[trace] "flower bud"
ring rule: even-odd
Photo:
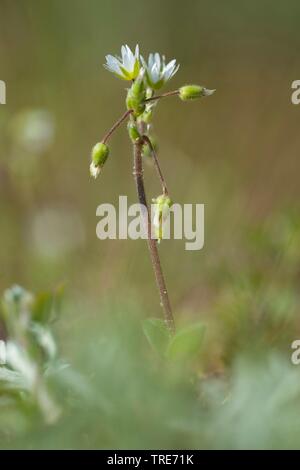
[[[127,125],[128,129],[129,136],[133,143],[138,142],[136,141],[140,141],[139,140],[141,136],[140,136],[139,132],[135,123],[129,121],[128,126]]]
[[[192,100],[203,97],[204,96],[208,96],[212,95],[215,91],[216,90],[210,90],[198,85],[185,85],[179,89],[179,96],[181,100],[185,101]]]
[[[153,116],[153,109],[149,107],[148,109],[146,108],[142,116],[142,120],[147,124],[151,123]]]
[[[97,166],[103,166],[109,154],[109,149],[107,145],[102,142],[99,142],[93,147],[92,152],[92,159],[93,163]]]
[[[169,209],[173,204],[173,203],[171,199],[168,195],[163,194],[157,197],[158,198],[151,200],[155,203],[161,208],[162,208],[165,206],[167,206]]]
[[[101,170],[105,163],[109,155],[109,147],[105,144],[103,142],[99,142],[93,147],[92,152],[92,161],[90,167],[90,171],[91,175],[95,178],[100,174]]]
[[[164,221],[168,218],[169,214],[169,210],[173,203],[169,196],[163,194],[152,200],[153,203],[155,203],[155,209],[153,221],[153,225],[155,230],[155,234],[159,244],[163,236],[163,225]]]
[[[146,99],[149,99],[153,97],[154,95],[154,91],[151,87],[147,87],[146,92]]]
[[[136,79],[133,83],[131,87],[128,91],[126,102],[127,108],[128,110],[132,109],[135,117],[139,116],[144,112],[145,108],[145,104],[144,102],[146,97],[146,93],[144,81],[144,73],[142,72]]]

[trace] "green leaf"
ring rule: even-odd
[[[151,318],[144,321],[143,326],[143,330],[146,337],[152,348],[157,352],[162,355],[164,354],[168,346],[170,337],[169,338],[169,333],[167,328],[163,320],[155,318]]]
[[[178,331],[170,341],[169,345],[167,349],[167,356],[169,359],[180,360],[195,357],[200,351],[201,346],[202,346],[205,329],[205,325],[201,323],[199,323],[189,326]]]
[[[53,297],[51,293],[47,292],[42,292],[36,295],[36,299],[32,310],[32,317],[34,321],[38,321],[42,323],[44,323],[48,322],[51,316],[53,303]]]

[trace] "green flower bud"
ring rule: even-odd
[[[92,152],[92,162],[90,166],[90,171],[91,175],[95,178],[100,174],[101,170],[105,163],[109,155],[109,147],[105,144],[103,142],[99,142],[93,147]]]
[[[134,96],[138,96],[142,94],[144,95],[142,96],[146,96],[146,93],[144,81],[144,73],[141,73],[132,84],[131,89],[131,90],[134,95]]]
[[[133,96],[130,90],[129,90],[126,101],[127,108],[128,110],[132,109],[134,111],[133,113],[135,117],[137,117],[141,115],[144,111],[145,109],[145,105],[143,102],[143,98]]]
[[[153,109],[151,108],[145,110],[142,116],[142,120],[147,124],[150,124],[152,120],[153,116]]]
[[[97,166],[103,166],[107,159],[109,154],[109,149],[107,145],[102,142],[99,142],[93,147],[92,152],[92,159],[93,163]]]
[[[140,138],[141,137],[137,128],[136,124],[132,122],[129,121],[128,124],[128,130],[129,136],[133,143],[137,142]]]
[[[147,87],[146,94],[146,99],[152,98],[154,95],[154,91],[151,87]]]
[[[145,109],[145,104],[144,102],[146,97],[146,93],[144,81],[144,75],[142,72],[133,83],[131,87],[128,91],[126,101],[126,105],[128,110],[132,109],[134,112],[134,116],[137,117],[143,113]]]
[[[159,208],[163,208],[166,205],[169,209],[173,204],[173,203],[170,197],[167,195],[162,194],[155,199],[153,199],[153,202],[156,203]]]
[[[163,194],[152,200],[153,203],[155,203],[155,211],[153,221],[153,225],[155,230],[155,234],[159,244],[163,236],[163,224],[164,222],[167,218],[169,214],[169,210],[173,203],[169,196]]]
[[[179,89],[179,96],[181,100],[185,101],[192,100],[203,97],[204,96],[208,96],[212,95],[215,91],[216,90],[209,90],[201,86],[197,85],[185,85]]]

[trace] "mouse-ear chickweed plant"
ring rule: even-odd
[[[157,53],[149,55],[147,60],[140,56],[138,44],[133,53],[127,45],[121,47],[121,57],[107,55],[104,67],[120,78],[129,82],[130,86],[127,91],[126,104],[127,109],[107,133],[101,141],[95,145],[92,151],[92,159],[90,167],[90,174],[96,178],[100,173],[109,155],[109,149],[107,143],[112,134],[124,121],[128,119],[128,132],[133,146],[134,160],[133,173],[135,180],[139,202],[140,203],[147,235],[147,242],[163,309],[166,323],[170,333],[175,333],[175,324],[158,252],[157,243],[162,239],[162,225],[172,204],[167,187],[160,165],[151,133],[153,112],[159,100],[166,97],[177,96],[184,102],[211,95],[214,91],[198,85],[186,85],[176,90],[162,94],[155,94],[175,75],[179,67],[174,59],[167,63],[165,57]],[[161,186],[162,193],[153,201],[156,209],[153,222],[155,237],[152,237],[152,223],[147,201],[143,177],[143,154],[151,154]]]

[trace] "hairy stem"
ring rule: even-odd
[[[142,207],[144,220],[147,231],[147,241],[153,268],[155,274],[156,282],[159,291],[161,303],[164,311],[165,321],[169,331],[173,334],[175,331],[175,325],[171,307],[159,257],[156,240],[152,238],[151,219],[147,202],[144,184],[143,175],[142,153],[143,139],[141,139],[134,144],[134,167],[133,172],[135,180],[139,202]]]

